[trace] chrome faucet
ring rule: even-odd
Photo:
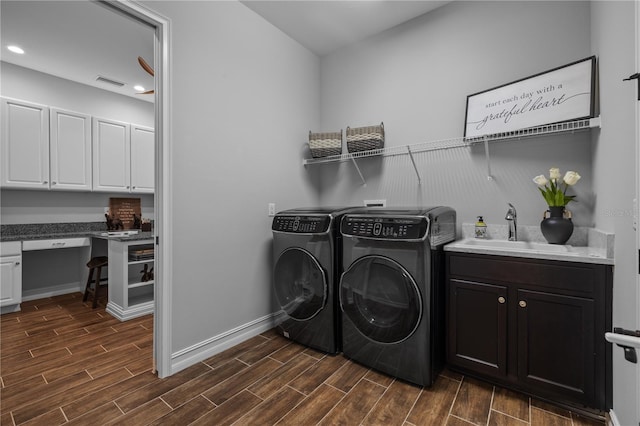
[[[506,214],[505,218],[508,222],[508,241],[517,241],[517,215],[515,207],[510,203],[508,203],[509,209]]]

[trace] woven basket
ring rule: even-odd
[[[379,149],[384,147],[384,126],[382,122],[380,125],[355,128],[347,127],[346,131],[347,149],[349,153]]]
[[[340,132],[320,133],[315,133],[309,132],[309,145],[312,157],[317,158],[335,155],[340,155],[342,152],[342,129]]]

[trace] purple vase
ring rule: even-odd
[[[564,206],[554,207],[549,206],[548,213],[549,211],[549,217],[542,220],[540,225],[542,234],[549,244],[565,244],[571,236],[573,232],[574,226],[571,220],[564,217]]]

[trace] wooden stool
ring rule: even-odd
[[[83,302],[86,301],[90,293],[93,294],[93,302],[92,307],[95,308],[97,307],[97,303],[98,295],[101,285],[100,284],[101,281],[106,281],[108,278],[101,278],[101,269],[108,265],[108,257],[104,256],[94,257],[86,264],[89,269],[89,273],[85,289],[83,298]],[[97,273],[95,280],[93,277],[95,269]],[[93,289],[91,285],[93,281]]]

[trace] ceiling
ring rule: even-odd
[[[0,60],[99,88],[153,102],[153,95],[138,95],[133,85],[141,85],[147,89],[153,88],[153,78],[138,65],[137,57],[142,56],[152,66],[154,37],[152,28],[138,21],[123,16],[106,7],[92,1],[19,1],[1,0],[0,39],[2,43]],[[320,56],[400,24],[430,11],[448,2],[431,0],[319,1],[292,1],[252,0],[241,2],[308,49]],[[26,54],[20,55],[8,51],[6,47],[13,44],[23,48]],[[95,80],[99,76],[125,84],[121,87]]]
[[[358,0],[351,1],[325,0],[318,1],[306,0],[293,1],[281,0],[241,0],[241,2],[295,40],[319,56],[325,55],[344,46],[357,42],[410,20],[450,2],[451,1],[419,0],[376,0],[372,1]]]
[[[2,43],[0,60],[88,85],[153,102],[153,95],[138,95],[132,86],[140,84],[147,89],[153,89],[153,78],[140,67],[136,57],[141,56],[153,67],[154,29],[132,18],[125,17],[104,6],[88,1],[13,1],[1,0],[0,5],[0,39]],[[97,75],[126,84],[121,87],[96,81]],[[25,54],[20,55],[9,52],[5,47],[12,44],[17,45],[25,50]]]

